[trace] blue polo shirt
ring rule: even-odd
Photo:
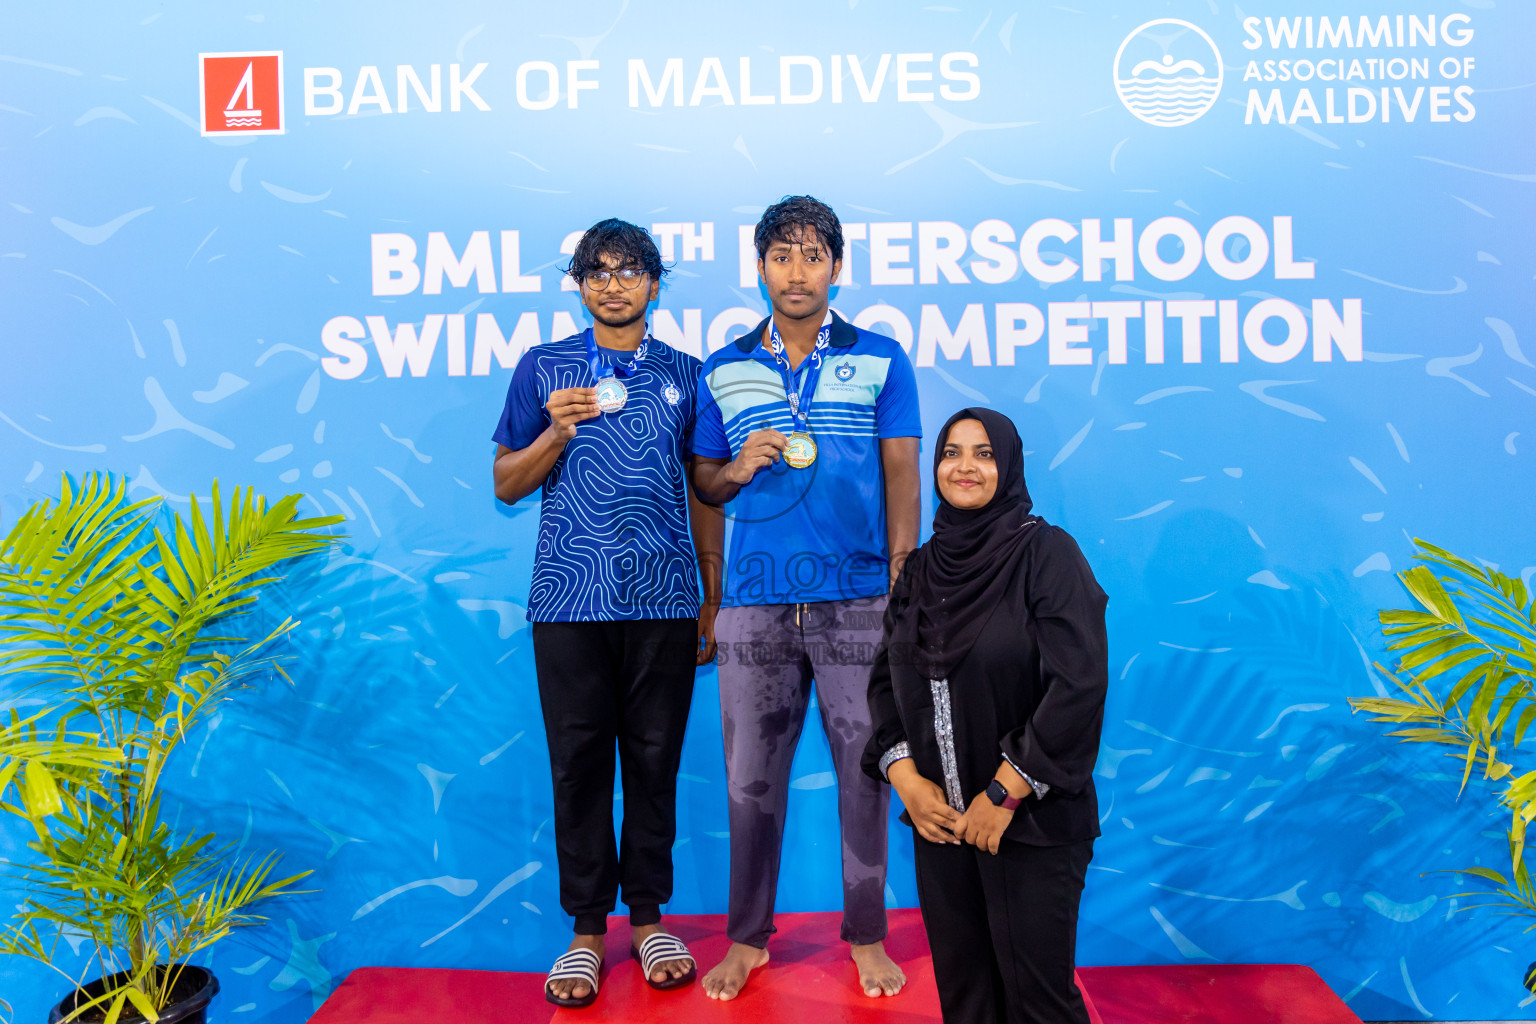
[[[888,590],[888,549],[880,439],[922,436],[914,371],[902,347],[890,338],[860,329],[834,314],[829,341],[806,425],[817,446],[817,460],[807,469],[793,469],[781,461],[761,470],[727,506],[728,531],[723,604],[733,606],[829,601],[881,595]],[[790,434],[792,421],[780,370],[761,342],[766,321],[708,357],[699,383],[692,452],[702,457],[731,459],[751,432],[769,427]],[[806,358],[796,370],[797,388],[811,361]]]
[[[697,618],[700,601],[695,552],[689,527],[684,457],[693,422],[694,398],[701,362],[652,338],[645,361],[625,383],[628,394],[623,410],[581,422],[543,484],[538,540],[528,603],[528,619],[535,622],[602,621],[656,618]],[[517,363],[493,440],[512,449],[526,448],[551,424],[544,404],[555,389],[596,386],[580,334],[527,350]],[[629,362],[634,354],[599,348],[599,354],[609,364]]]

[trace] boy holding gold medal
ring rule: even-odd
[[[866,691],[889,585],[918,538],[920,422],[913,369],[897,341],[855,327],[830,310],[829,293],[842,268],[843,236],[834,211],[810,196],[790,197],[766,210],[755,231],[759,271],[773,307],[769,319],[706,359],[698,389],[691,479],[701,500],[726,507],[729,529],[723,604],[717,620],[720,692],[728,777],[731,860],[727,956],[703,980],[711,998],[733,999],[755,968],[767,962],[792,760],[809,703],[812,680],[838,780],[844,895],[843,939],[849,943],[863,993],[894,996],[906,978],[883,948],[888,791],[861,772],[860,759],[871,730]]]

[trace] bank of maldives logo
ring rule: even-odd
[[[201,126],[203,136],[282,134],[285,130],[283,116],[282,51],[205,53],[199,55]]]
[[[1141,25],[1125,38],[1116,54],[1113,72],[1118,96],[1129,111],[1144,122],[1159,127],[1177,127],[1191,123],[1209,111],[1218,98],[1224,76],[1220,54],[1211,38],[1196,25],[1179,19],[1157,19]]]

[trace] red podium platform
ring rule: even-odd
[[[600,998],[587,1010],[559,1010],[543,999],[543,974],[441,969],[370,967],[352,971],[311,1019],[311,1024],[544,1024],[548,1022],[623,1021],[632,1024],[668,1024],[705,1019],[723,1024],[940,1024],[940,1017],[929,952],[918,910],[892,910],[887,949],[910,978],[904,992],[893,998],[869,998],[858,991],[856,970],[838,936],[839,914],[778,914],[779,933],[770,946],[772,961],[756,972],[739,998],[723,1003],[707,999],[698,983],[676,992],[651,991],[629,953],[629,933],[621,917],[611,920]],[[1312,971],[1301,966],[1205,966],[1080,968],[1079,976],[1094,1024],[1359,1024],[1357,1019]],[[726,949],[723,917],[668,917],[668,924],[707,967],[717,961]]]

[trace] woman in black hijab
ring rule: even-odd
[[[956,1024],[1089,1021],[1073,976],[1078,905],[1099,822],[1093,781],[1107,682],[1106,598],[1073,538],[1030,512],[1020,437],[1010,419],[992,410],[971,408],[951,416],[939,434],[933,465],[939,501],[932,537],[907,559],[892,595],[868,693],[875,730],[864,759],[865,772],[890,781],[906,808],[902,818],[913,824],[918,891],[945,1022]]]

